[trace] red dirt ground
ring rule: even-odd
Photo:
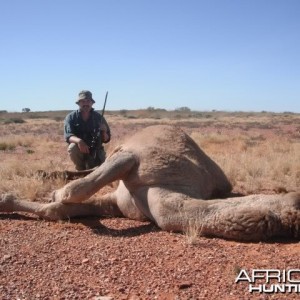
[[[105,299],[232,299],[298,299],[299,293],[262,294],[249,292],[247,282],[235,283],[236,278],[241,268],[249,271],[253,269],[300,269],[300,244],[296,241],[275,241],[268,243],[245,243],[200,237],[190,243],[185,235],[160,231],[154,224],[122,219],[100,219],[96,218],[80,219],[61,222],[51,222],[40,220],[29,214],[6,214],[0,213],[0,299],[92,299],[96,300]]]

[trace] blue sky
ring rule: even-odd
[[[266,111],[281,112],[285,111],[300,112],[300,1],[295,0],[83,0],[11,0],[1,2],[0,32],[1,36],[0,59],[0,69],[1,91],[0,110],[18,111],[27,106],[33,111],[61,110],[77,109],[75,102],[79,90],[90,89],[96,101],[95,108],[101,110],[106,91],[109,91],[107,110],[155,107],[171,110],[185,106],[193,110]]]

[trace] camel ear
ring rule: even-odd
[[[138,164],[138,160],[133,153],[124,151],[120,151],[115,153],[111,156],[99,167],[90,174],[83,178],[78,179],[69,183],[62,188],[54,192],[52,196],[54,201],[66,203],[79,203],[84,201],[89,198],[99,190],[106,185],[116,180],[125,179],[128,173]]]

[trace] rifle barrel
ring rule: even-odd
[[[108,90],[106,93],[104,104],[102,111],[102,118],[104,115],[105,109],[108,95]]]

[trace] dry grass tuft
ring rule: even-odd
[[[284,186],[291,191],[296,189],[300,184],[300,142],[291,142],[287,139],[280,137],[274,137],[270,139],[263,138],[259,136],[241,135],[233,137],[218,135],[214,134],[210,135],[201,135],[198,133],[192,133],[192,136],[202,149],[218,163],[224,171],[234,186],[242,187],[246,193],[254,193],[260,190],[277,190]]]
[[[185,230],[184,231],[186,238],[186,242],[191,245],[195,245],[198,244],[199,240],[199,238],[202,234],[202,226],[199,225],[199,222],[195,222],[194,220],[188,220],[188,225],[187,225]]]
[[[37,161],[35,162],[22,162],[15,160],[7,160],[1,164],[0,169],[0,176],[2,179],[0,182],[0,189],[1,193],[9,192],[14,194],[21,198],[32,200],[40,199],[46,197],[53,189],[58,187],[62,187],[65,183],[62,179],[50,180],[46,181],[36,176],[37,171],[42,167],[46,169],[51,169],[51,166],[47,163],[42,164]]]
[[[9,135],[1,138],[0,146],[0,150],[13,150],[17,148],[18,146],[25,147],[29,147],[33,145],[35,138],[32,136],[27,136],[13,135]]]

